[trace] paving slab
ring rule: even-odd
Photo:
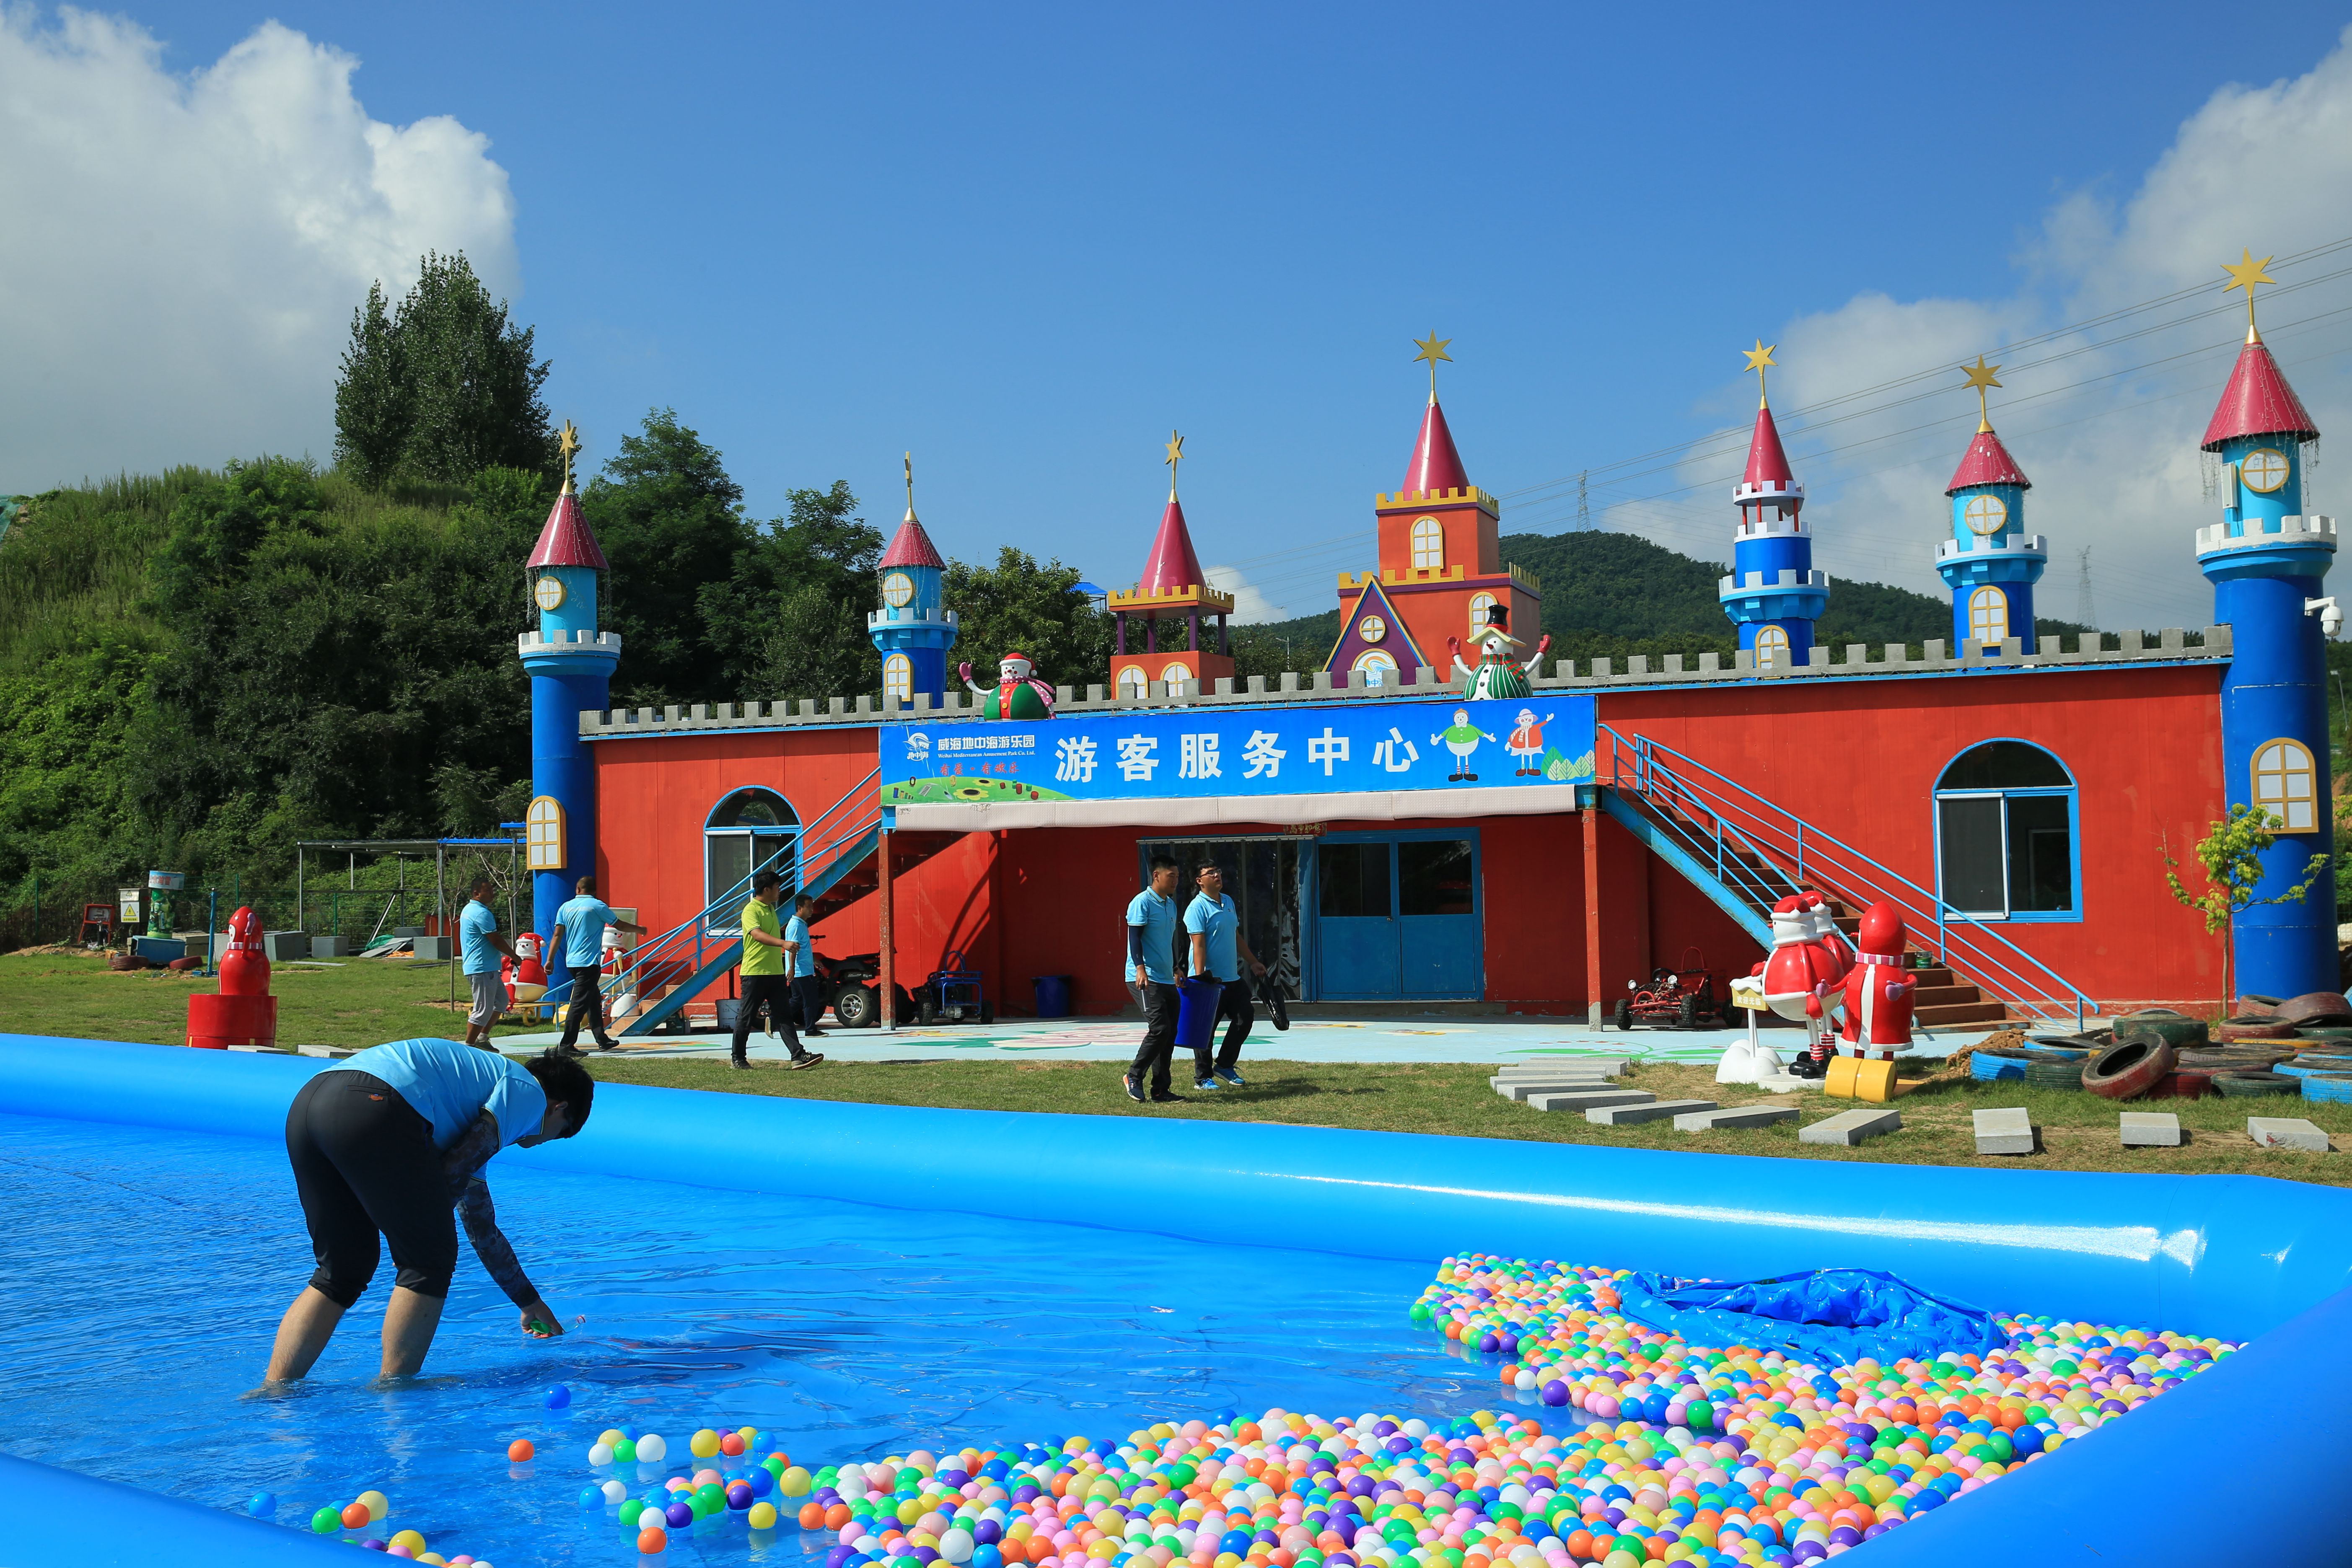
[[[1603,1076],[1615,1076],[1622,1072],[1626,1065],[1626,1058],[1584,1057],[1516,1061],[1503,1064],[1495,1076],[1498,1079],[1520,1078],[1564,1071],[1597,1073]]]
[[[1800,1142],[1854,1147],[1867,1139],[1900,1129],[1902,1124],[1899,1113],[1892,1109],[1861,1108],[1839,1113],[1800,1128]]]
[[[2327,1153],[2331,1146],[2326,1134],[2308,1120],[2298,1118],[2248,1117],[2246,1130],[2259,1146]]]
[[[1587,1122],[1602,1125],[1624,1125],[1671,1118],[1683,1114],[1714,1111],[1717,1103],[1702,1100],[1654,1101],[1648,1103],[1634,1104],[1598,1105],[1588,1108],[1585,1113]]]
[[[1602,1106],[1647,1104],[1655,1101],[1656,1095],[1647,1091],[1619,1089],[1578,1090],[1561,1092],[1539,1092],[1529,1096],[1526,1103],[1535,1110],[1546,1112],[1567,1111],[1587,1111]]]
[[[1606,1090],[1615,1087],[1608,1080],[1596,1076],[1556,1074],[1527,1080],[1498,1082],[1494,1085],[1496,1092],[1504,1098],[1522,1103],[1538,1092],[1564,1092],[1580,1090]]]
[[[2030,1112],[2022,1108],[1987,1108],[1972,1112],[1975,1151],[1979,1155],[2032,1155],[2036,1152],[2037,1140]]]
[[[1677,1113],[1674,1118],[1675,1129],[1685,1132],[1697,1132],[1721,1128],[1742,1128],[1769,1125],[1796,1119],[1799,1113],[1794,1106],[1748,1105]]]
[[[2124,1112],[2120,1116],[2120,1142],[2126,1147],[2179,1147],[2188,1142],[2176,1114],[2168,1113]]]

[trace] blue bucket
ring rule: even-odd
[[[1041,1019],[1060,1019],[1070,1017],[1072,976],[1043,976],[1034,977],[1035,995],[1035,1016]]]
[[[1179,983],[1180,1005],[1175,1044],[1179,1050],[1200,1051],[1207,1047],[1213,1035],[1223,990],[1223,982],[1212,978],[1186,978]]]

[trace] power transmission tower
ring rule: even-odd
[[[1587,484],[1589,470],[1580,471],[1578,481],[1578,517],[1577,527],[1580,531],[1590,529],[1591,525]]]
[[[2080,549],[2077,596],[2077,618],[2080,624],[2087,628],[2096,629],[2096,616],[2090,565],[2091,547],[2085,546]]]

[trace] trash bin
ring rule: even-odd
[[[1179,983],[1180,1005],[1175,1044],[1179,1051],[1199,1051],[1206,1048],[1213,1037],[1223,990],[1223,983],[1213,978],[1186,978]]]
[[[1035,1016],[1042,1019],[1059,1019],[1070,1016],[1072,977],[1064,975],[1034,977],[1033,981],[1035,990]]]
[[[721,998],[715,1003],[715,1016],[716,1027],[719,1031],[731,1034],[738,1020],[741,999],[734,998]]]

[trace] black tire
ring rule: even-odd
[[[2224,1097],[2245,1098],[2301,1094],[2304,1081],[2296,1075],[2260,1071],[2234,1071],[2215,1073],[2211,1082]]]
[[[978,1009],[978,1022],[984,1026],[992,1025],[995,1020],[994,1010],[992,1004],[983,999]]]
[[[2189,1018],[2168,1009],[2146,1009],[2116,1019],[2112,1030],[2117,1047],[2141,1041],[2165,1043],[2176,1048],[2205,1045],[2209,1039],[2209,1028],[2204,1019]]]
[[[2034,1061],[2028,1063],[2025,1072],[2025,1081],[2030,1086],[2068,1091],[2078,1091],[2083,1088],[2084,1067],[2079,1063],[2060,1063]]]
[[[2169,1041],[2143,1039],[2119,1043],[2102,1051],[2083,1072],[2082,1086],[2094,1093],[2111,1100],[2129,1100],[2147,1092],[2176,1069],[2177,1051]]]
[[[878,1025],[878,997],[876,991],[853,984],[842,988],[834,998],[833,1007],[837,1023],[844,1029],[861,1029]]]
[[[1679,1003],[1677,1016],[1678,1027],[1687,1030],[1699,1028],[1698,1008],[1698,998],[1695,996],[1685,996]]]
[[[1617,1005],[1614,1018],[1615,1027],[1621,1031],[1629,1032],[1633,1026],[1633,1015],[1630,1002],[1621,998]]]

